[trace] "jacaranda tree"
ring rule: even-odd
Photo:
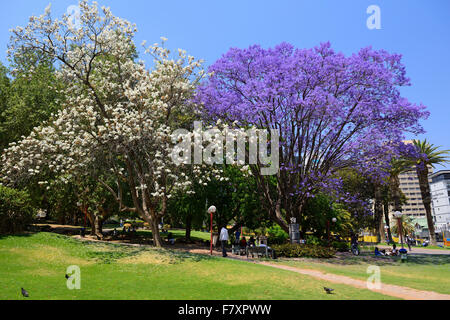
[[[423,131],[418,121],[428,116],[424,106],[411,103],[400,95],[399,87],[410,85],[400,55],[365,48],[349,56],[335,52],[328,42],[312,49],[297,49],[285,42],[273,48],[265,49],[257,45],[244,49],[232,49],[210,67],[211,77],[199,89],[197,98],[206,108],[210,117],[217,118],[244,128],[251,126],[263,129],[278,129],[280,134],[280,168],[276,176],[276,190],[271,190],[269,180],[273,177],[261,175],[259,168],[261,163],[251,165],[252,172],[257,178],[259,191],[264,195],[266,207],[274,220],[287,230],[287,223],[291,217],[300,218],[306,200],[334,183],[334,173],[342,168],[355,167],[364,172],[374,171],[379,167],[380,150],[388,151],[392,142],[400,142],[405,132],[419,133]]]

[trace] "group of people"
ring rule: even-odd
[[[241,232],[236,230],[235,235],[235,244],[241,246],[239,247],[244,248],[248,246],[256,246],[256,241],[254,237],[250,236],[248,242],[244,236],[241,237]],[[219,239],[221,243],[222,251],[222,256],[227,258],[226,245],[229,240],[229,236],[228,231],[225,227],[222,227],[220,232]]]
[[[380,250],[379,249],[378,247],[375,247],[375,251],[374,252],[375,256],[396,256],[400,254],[408,252],[404,248],[400,249],[397,249],[397,247],[395,243],[394,242],[392,249],[388,250],[384,249]]]

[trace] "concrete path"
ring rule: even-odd
[[[412,247],[412,251],[409,251],[408,246],[404,246],[406,247],[404,248],[408,250],[408,254],[423,254],[442,255],[450,255],[450,250],[448,249],[429,249],[422,247]],[[380,249],[392,249],[392,246],[388,246],[382,245],[377,247]],[[402,246],[397,246],[398,250]]]

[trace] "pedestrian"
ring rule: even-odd
[[[226,228],[227,227],[222,227],[221,231],[220,232],[220,236],[219,240],[221,241],[222,249],[222,253],[223,257],[227,257],[226,249],[226,245],[229,238],[228,231]]]
[[[240,236],[241,234],[239,230],[238,229],[235,233],[235,244],[239,244],[240,240]]]
[[[408,235],[406,238],[406,241],[410,252],[412,250],[411,247],[411,239]]]

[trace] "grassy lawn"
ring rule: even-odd
[[[30,292],[30,299],[394,299],[371,291],[338,284],[333,284],[295,273],[255,264],[204,255],[197,255],[163,249],[144,248],[107,244],[82,242],[65,236],[48,233],[38,233],[28,235],[0,237],[0,299],[24,299],[19,292],[22,286]],[[81,269],[81,290],[69,290],[66,286],[65,272],[68,265],[78,265]],[[323,286],[328,286],[336,289],[336,294],[328,295],[323,291]]]
[[[338,258],[324,260],[318,259],[299,259],[295,261],[280,260],[279,263],[306,269],[315,269],[325,272],[348,276],[357,279],[365,280],[368,278],[367,269],[368,265],[376,265],[380,267],[382,283],[398,285],[423,290],[434,291],[440,293],[450,294],[450,255],[409,255],[407,263],[401,263],[400,257],[372,257],[374,255],[364,254],[358,257],[350,255]]]

